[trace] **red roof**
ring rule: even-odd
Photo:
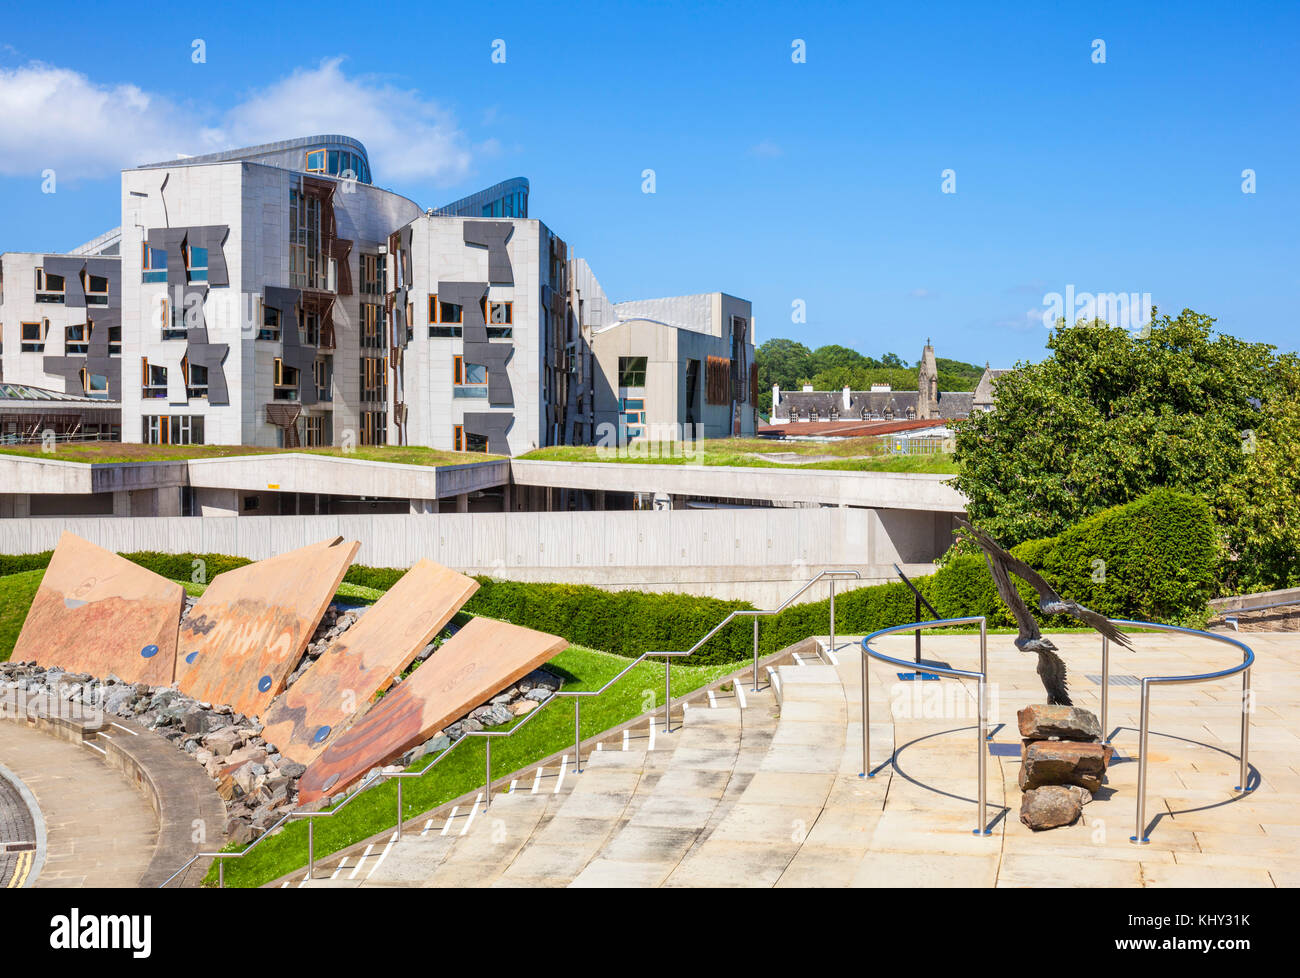
[[[822,421],[802,421],[783,424],[762,426],[757,429],[757,435],[765,437],[797,437],[801,436],[850,438],[892,434],[897,432],[917,430],[944,426],[945,419],[915,419],[911,420],[874,420],[870,421],[854,420]]]

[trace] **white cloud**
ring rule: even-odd
[[[769,139],[764,139],[750,148],[750,154],[761,158],[773,158],[781,156],[784,152],[780,145]]]
[[[910,296],[914,298],[920,299],[935,298],[939,294],[924,287],[918,287],[910,291]]]
[[[0,69],[0,175],[39,177],[43,169],[53,168],[61,178],[105,176],[121,168],[168,158],[183,146],[193,153],[210,151],[193,138],[194,127],[180,107],[131,85],[99,86],[77,71],[36,62],[14,69]]]
[[[381,182],[426,179],[446,185],[466,178],[475,155],[493,155],[499,149],[493,139],[472,146],[452,114],[414,89],[403,89],[369,76],[344,74],[341,59],[329,59],[250,93],[225,113],[178,103],[130,84],[101,85],[75,70],[34,62],[16,69],[0,69],[0,175],[39,177],[42,170],[52,167],[62,179],[107,176],[124,167],[306,135],[338,133],[354,136],[366,144],[373,171]]]
[[[431,179],[439,183],[453,183],[467,176],[473,155],[466,134],[458,128],[454,116],[415,90],[398,88],[368,76],[346,76],[341,68],[343,58],[326,59],[316,68],[296,70],[292,75],[250,95],[226,114],[224,124],[228,144],[233,147],[272,141],[292,136],[337,133],[354,136],[366,144],[372,170],[381,181],[387,178],[395,180]]]

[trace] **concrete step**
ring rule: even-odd
[[[772,692],[766,687],[757,692],[736,683],[731,690],[719,691],[708,698],[711,708],[692,708],[686,714],[671,761],[642,804],[573,881],[574,887],[643,887],[660,885],[695,846],[740,794],[734,786],[738,777],[747,780],[775,726]]]
[[[779,689],[782,703],[779,722],[753,776],[704,841],[687,854],[663,882],[668,886],[772,886],[778,881],[799,850],[831,794],[844,752],[847,709],[844,687],[835,666],[806,662],[778,668],[774,685]]]

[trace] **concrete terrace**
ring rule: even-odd
[[[652,736],[648,724],[599,744],[579,776],[568,760],[495,796],[489,816],[476,818],[481,802],[413,819],[400,842],[387,834],[317,867],[317,880],[299,874],[279,886],[971,886],[1274,887],[1300,884],[1300,767],[1290,720],[1300,708],[1300,634],[1258,632],[1245,637],[1256,653],[1250,759],[1254,791],[1237,794],[1240,678],[1153,689],[1148,767],[1147,847],[1133,846],[1139,689],[1124,677],[1197,673],[1235,665],[1232,649],[1192,638],[1143,632],[1134,638],[1138,651],[1113,653],[1109,720],[1118,752],[1105,785],[1074,826],[1035,833],[1019,822],[1017,708],[1044,699],[1032,658],[1013,650],[1008,635],[989,636],[991,740],[987,745],[988,836],[976,836],[976,737],[973,684],[969,681],[901,682],[891,666],[870,661],[873,778],[861,778],[861,663],[856,639],[842,639],[836,650],[802,653],[756,695],[749,684],[696,697],[673,734]],[[1085,634],[1054,635],[1070,668],[1076,704],[1099,710],[1099,641]],[[923,654],[958,668],[979,668],[975,636],[928,636]],[[894,636],[879,643],[885,654],[911,658],[912,636]]]

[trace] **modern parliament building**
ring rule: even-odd
[[[346,135],[321,135],[136,167],[121,174],[121,226],[65,254],[0,254],[0,439],[8,442],[94,438],[146,443],[282,446],[414,445],[515,456],[539,447],[643,436],[662,426],[688,426],[708,437],[755,433],[757,391],[750,302],[721,293],[617,303],[609,301],[588,265],[548,225],[529,217],[529,181],[514,178],[442,207],[429,209],[374,184],[365,147]]]

